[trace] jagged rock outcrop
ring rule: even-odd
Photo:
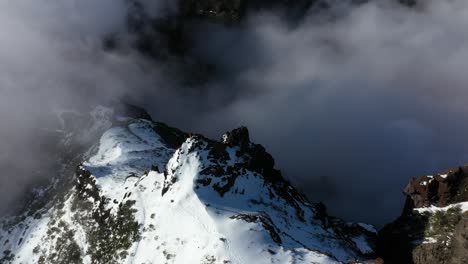
[[[135,119],[144,119],[152,121],[151,117],[146,110],[140,107],[131,104],[125,103],[118,103],[113,107],[115,116],[119,116],[128,117]]]
[[[468,201],[468,167],[459,167],[457,168],[453,168],[432,176],[425,176],[412,178],[409,184],[405,187],[404,192],[407,196],[404,212],[409,212],[416,208],[427,207],[433,205],[440,207],[444,207],[454,203]]]
[[[250,138],[248,129],[245,127],[240,127],[224,134],[222,138],[222,143],[226,144],[232,147],[233,146],[238,146],[243,149],[247,147],[250,143]]]
[[[379,252],[384,258],[386,263],[402,263],[431,264],[442,263],[447,264],[466,263],[468,259],[468,231],[466,227],[468,219],[467,207],[468,197],[467,193],[468,187],[468,171],[466,166],[447,170],[439,174],[413,178],[403,191],[407,197],[402,215],[393,222],[385,226],[380,232]]]

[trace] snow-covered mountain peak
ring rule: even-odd
[[[222,141],[214,141],[199,135],[192,135],[151,120],[147,113],[134,108],[132,116],[115,110],[99,112],[113,114],[112,123],[102,135],[96,144],[87,151],[84,159],[75,171],[73,185],[58,194],[47,205],[25,214],[14,221],[5,221],[0,235],[0,244],[4,247],[2,261],[16,263],[298,263],[336,263],[367,259],[372,253],[374,232],[358,224],[346,223],[327,215],[325,207],[310,203],[290,185],[274,167],[274,160],[262,146],[250,142],[247,128],[239,128],[225,134]],[[107,116],[96,113],[100,117]]]

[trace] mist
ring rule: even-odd
[[[468,37],[463,33],[468,24],[468,4],[461,0],[449,1],[426,0],[414,8],[408,8],[392,1],[373,1],[350,8],[344,0],[323,14],[311,14],[297,23],[291,23],[275,13],[253,13],[239,26],[193,22],[190,29],[190,56],[215,67],[217,76],[206,83],[194,85],[177,82],[182,76],[165,62],[149,59],[132,49],[125,41],[132,41],[125,28],[127,7],[124,1],[58,0],[41,3],[30,0],[19,0],[12,3],[0,4],[0,69],[0,130],[1,140],[0,212],[11,206],[36,178],[38,168],[47,171],[49,162],[43,154],[44,146],[40,144],[37,130],[56,129],[54,121],[58,109],[76,108],[122,98],[145,107],[154,118],[185,130],[199,132],[216,139],[225,131],[241,125],[248,125],[253,141],[264,145],[275,158],[278,168],[313,201],[324,201],[332,214],[351,220],[365,221],[379,225],[389,221],[400,213],[404,197],[400,192],[411,177],[434,173],[442,169],[463,164],[468,160],[466,137],[468,133],[467,92]],[[102,40],[109,34],[118,34],[125,42],[119,50],[110,52],[102,49]],[[162,1],[152,1],[150,15],[163,17],[175,9]]]
[[[466,163],[466,113],[467,81],[465,72],[467,59],[466,38],[461,30],[467,23],[465,14],[468,6],[461,1],[426,1],[414,10],[386,1],[368,3],[338,14],[339,18],[331,22],[315,17],[296,27],[291,27],[276,17],[267,14],[252,18],[247,27],[240,30],[213,28],[200,38],[200,53],[214,61],[222,58],[222,65],[233,79],[233,87],[241,87],[242,95],[221,110],[208,114],[202,129],[209,134],[213,123],[223,128],[243,124],[249,127],[255,140],[266,145],[287,177],[313,200],[324,200],[333,213],[345,218],[382,224],[401,213],[404,196],[400,193],[411,177],[435,173],[441,170]],[[203,43],[210,43],[208,52]]]

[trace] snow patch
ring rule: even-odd
[[[468,202],[460,202],[462,203],[457,203],[444,207],[437,207],[433,205],[429,206],[431,207],[418,208],[412,209],[415,211],[421,214],[426,212],[430,213],[434,213],[438,211],[446,211],[452,208],[458,207],[460,208],[462,212],[464,212],[468,211]]]

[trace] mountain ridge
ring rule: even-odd
[[[374,256],[375,230],[363,224],[348,223],[327,215],[324,204],[311,204],[288,183],[274,167],[274,160],[261,145],[251,144],[247,128],[240,128],[225,134],[220,142],[177,130],[151,120],[118,115],[111,119],[103,113],[115,115],[115,110],[102,108],[97,121],[107,124],[99,127],[102,132],[99,142],[87,150],[73,175],[66,175],[66,181],[73,183],[36,210],[28,210],[15,219],[4,219],[0,230],[1,262],[6,263],[249,263],[289,263],[302,262],[335,263],[368,260]],[[140,118],[150,116],[134,109],[128,112]]]
[[[48,185],[35,189],[29,203],[18,216],[0,218],[0,263],[250,263],[254,261],[260,263],[440,263],[456,264],[467,260],[467,220],[468,204],[466,196],[468,174],[465,167],[452,168],[437,174],[412,178],[404,190],[407,199],[401,216],[378,231],[371,225],[347,222],[329,215],[324,204],[310,202],[287,181],[275,167],[274,159],[262,146],[251,142],[248,129],[243,127],[224,133],[218,142],[198,134],[187,133],[153,120],[145,110],[131,105],[120,105],[114,108],[98,107],[87,114],[66,112],[62,113],[61,168]]]

